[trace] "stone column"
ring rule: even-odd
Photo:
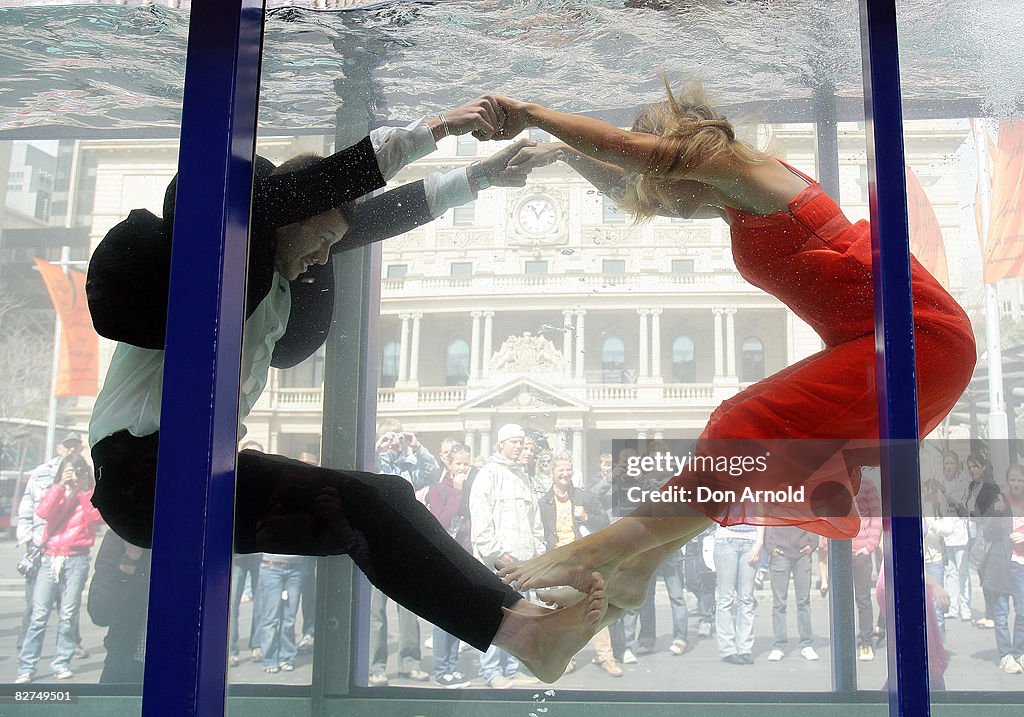
[[[660,317],[663,310],[660,308],[651,309],[651,376],[662,382],[661,361],[661,334]]]
[[[489,373],[489,362],[493,352],[493,348],[492,344],[493,338],[493,318],[496,312],[490,311],[483,311],[484,322],[483,345],[483,351],[481,359],[481,375],[486,378]]]
[[[480,430],[480,452],[478,455],[488,459],[491,454],[491,433],[490,429]]]
[[[569,438],[568,431],[564,430],[558,430],[556,425],[556,431],[555,431],[557,447],[558,448],[557,453],[561,453],[570,451],[571,447],[569,444]]]
[[[648,358],[649,348],[648,321],[649,309],[636,309],[640,319],[639,328],[639,344],[638,377],[645,378],[649,376],[649,360]]]
[[[574,467],[577,473],[582,475],[584,468],[583,464],[584,450],[584,433],[582,428],[574,428],[572,435],[572,452]]]
[[[471,336],[470,359],[470,380],[475,380],[479,378],[480,374],[479,370],[480,362],[480,324],[481,312],[477,311],[471,312],[472,321]]]
[[[476,444],[475,437],[476,431],[472,430],[465,431],[464,444],[470,449],[471,459],[473,459],[477,457],[475,446]]]
[[[409,367],[408,363],[409,347],[409,336],[410,330],[409,321],[412,315],[408,314],[399,314],[402,321],[400,337],[399,368],[397,381],[405,383],[408,379],[408,373]]]
[[[737,375],[736,368],[736,353],[735,348],[736,344],[735,337],[735,322],[734,320],[736,309],[725,309],[726,325],[725,337],[726,365],[726,375],[733,377]]]
[[[563,345],[562,350],[565,363],[563,374],[564,378],[571,378],[573,370],[572,341],[574,332],[572,319],[573,314],[573,310],[563,310],[563,325],[564,329],[563,336]]]
[[[584,377],[585,349],[585,321],[586,309],[578,309],[576,312],[575,335],[576,346],[575,365],[575,378],[582,381]]]
[[[722,357],[723,349],[723,323],[722,318],[723,310],[719,309],[713,309],[714,317],[714,341],[713,345],[714,351],[714,377],[717,379],[724,375],[724,369]]]
[[[420,348],[420,329],[422,316],[422,312],[416,312],[411,315],[412,320],[411,356],[410,361],[409,378],[410,382],[418,382],[418,367]]]

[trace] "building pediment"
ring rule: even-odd
[[[592,410],[590,405],[550,385],[527,376],[519,376],[503,384],[488,390],[463,404],[459,408],[460,413],[470,413],[474,412],[491,413],[504,410],[521,412],[534,410],[549,413],[588,413]]]

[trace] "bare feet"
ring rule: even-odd
[[[537,598],[549,606],[556,606],[561,608],[573,606],[581,600],[587,597],[587,594],[579,591],[574,588],[565,586],[567,587],[557,587],[542,589],[536,591]]]
[[[588,537],[554,549],[519,564],[495,563],[498,570],[498,577],[522,592],[538,588],[562,586],[569,586],[583,593],[590,593],[592,586],[590,582],[594,574],[612,574],[616,568],[618,561],[597,561],[592,558],[588,549]]]
[[[609,605],[629,609],[636,609],[643,605],[646,600],[648,587],[654,573],[666,557],[660,551],[650,551],[622,562],[607,581],[605,591]],[[563,608],[573,606],[587,596],[586,592],[568,585],[560,586],[537,590],[537,597],[546,604]],[[524,564],[523,569],[529,568],[529,564]]]
[[[512,609],[503,609],[506,616],[492,642],[516,656],[539,679],[547,683],[553,683],[564,673],[566,666],[575,654],[586,645],[598,629],[608,609],[608,605],[604,590],[604,581],[600,573],[594,572],[586,580],[590,587],[585,598],[570,607],[556,610],[548,610],[544,616]]]

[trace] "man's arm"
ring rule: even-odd
[[[349,228],[345,235],[332,249],[332,260],[323,265],[313,265],[301,276],[291,283],[291,312],[285,335],[275,345],[272,365],[276,368],[287,368],[295,365],[311,355],[325,341],[332,321],[334,304],[334,278],[333,255],[338,252],[370,244],[402,234],[430,222],[452,207],[471,202],[479,190],[471,181],[469,167],[463,167],[443,173],[435,173],[422,180],[346,205],[343,209]],[[530,142],[524,139],[496,153],[481,163],[482,170],[495,186],[524,186],[528,170],[507,171],[505,167],[509,159]]]

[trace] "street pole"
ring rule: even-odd
[[[988,366],[988,393],[989,399],[988,432],[990,458],[996,476],[1003,475],[1011,460],[1008,450],[1008,417],[1006,412],[1002,370],[1000,317],[996,282],[985,282],[986,352]],[[974,124],[974,135],[978,168],[978,184],[981,224],[979,228],[982,247],[987,246],[990,223],[991,203],[991,166],[988,151],[988,121],[979,118]]]

